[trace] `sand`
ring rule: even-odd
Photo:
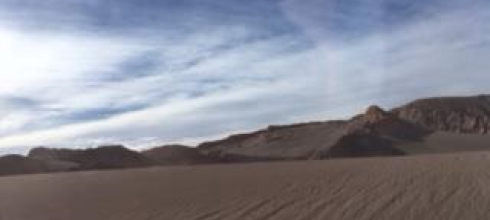
[[[460,152],[483,151],[490,151],[490,135],[470,134],[459,134],[444,132],[435,132],[425,137],[422,142],[408,142],[402,143],[396,146],[400,150],[409,155],[424,154],[428,154],[455,153]]]
[[[382,158],[324,161],[315,161],[176,167],[160,167],[140,169],[111,171],[101,171],[4,177],[0,178],[0,220],[212,220],[248,220],[285,220],[356,219],[393,220],[414,219],[418,220],[451,219],[459,220],[486,219],[490,216],[490,153],[475,152],[466,154],[419,156],[400,158]]]

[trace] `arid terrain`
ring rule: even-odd
[[[490,153],[477,152],[452,155],[432,155],[389,158],[347,159],[324,161],[312,161],[219,165],[160,167],[112,171],[95,171],[58,174],[46,174],[0,178],[0,219],[5,220],[187,220],[283,220],[287,219],[320,220],[361,220],[366,219],[387,220],[398,219],[431,220],[437,219],[472,220],[487,219],[490,214],[490,183]]]
[[[487,219],[490,214],[490,95],[473,97],[424,99],[387,111],[377,106],[370,106],[366,111],[347,120],[319,122],[280,126],[271,126],[262,130],[246,134],[233,135],[225,139],[203,143],[195,147],[176,145],[157,147],[137,152],[118,145],[87,149],[57,149],[42,147],[34,148],[26,155],[8,155],[0,158],[0,220],[227,220],[363,220],[390,220],[395,219],[432,220],[436,219],[475,220]]]
[[[490,0],[0,0],[0,220],[490,220]]]
[[[326,121],[277,126],[270,126],[265,129],[249,133],[232,135],[224,139],[206,142],[196,146],[175,145],[152,147],[140,152],[128,149],[121,145],[104,146],[88,149],[57,149],[46,147],[39,147],[31,149],[26,156],[20,155],[8,155],[0,158],[0,176],[22,174],[44,173],[78,171],[112,169],[139,168],[157,166],[181,165],[224,164],[250,162],[315,160],[362,157],[401,156],[490,150],[490,96],[486,95],[466,97],[450,97],[421,99],[390,110],[385,110],[378,106],[371,106],[363,113],[354,116],[348,120]]]

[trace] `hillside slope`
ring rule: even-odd
[[[346,120],[307,123],[281,126],[271,126],[266,129],[246,134],[233,135],[225,139],[203,143],[195,148],[177,145],[158,147],[139,152],[134,151],[121,146],[105,146],[97,148],[80,150],[39,148],[32,149],[27,157],[12,157],[2,158],[4,165],[1,174],[32,173],[83,170],[133,168],[163,165],[184,165],[218,163],[233,163],[267,161],[325,159],[352,157],[399,156],[419,154],[430,154],[490,150],[490,96],[475,96],[471,97],[456,97],[421,99],[400,107],[387,111],[377,106],[371,106],[363,113]]]
[[[385,156],[403,155],[402,151],[395,149],[393,145],[400,142],[422,141],[424,136],[428,135],[430,131],[422,127],[398,118],[394,114],[385,111],[377,106],[370,106],[365,113],[346,121],[335,121],[272,127],[255,133],[232,136],[224,140],[205,143],[199,146],[199,150],[207,154],[227,158],[238,158],[243,157],[267,160],[274,159],[322,159],[336,157]]]
[[[257,160],[323,159],[341,157],[392,156],[410,155],[415,152],[418,154],[442,152],[446,153],[464,151],[490,149],[490,145],[481,140],[490,140],[486,138],[490,127],[490,96],[456,97],[421,99],[386,112],[378,106],[370,106],[365,113],[344,121],[317,122],[286,126],[272,126],[267,129],[252,133],[232,136],[223,140],[215,141],[202,144],[198,148],[206,154],[226,158],[253,158]],[[476,145],[445,148],[441,146],[432,146],[430,145],[452,142],[463,144],[470,137],[480,140]],[[479,134],[486,137],[468,136],[468,134]],[[437,139],[437,142],[431,141]]]
[[[490,96],[480,95],[481,96],[465,97],[457,97],[437,98],[423,99],[412,102],[404,106],[392,110],[392,112],[400,118],[425,127],[432,130],[461,133],[480,134],[489,134],[490,130]]]

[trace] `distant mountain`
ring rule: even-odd
[[[394,109],[390,111],[386,111],[377,106],[370,106],[365,113],[354,117],[350,120],[342,121],[319,122],[285,126],[272,126],[267,129],[248,134],[235,135],[225,139],[202,144],[198,148],[206,154],[225,158],[254,158],[258,160],[320,159],[344,157],[389,156],[458,151],[490,149],[490,136],[480,137],[470,136],[476,134],[490,134],[490,96],[482,96],[470,97],[457,97],[422,99]],[[454,147],[453,143],[463,143],[472,142],[471,146]],[[448,145],[446,149],[440,145]]]
[[[490,96],[480,95],[481,96],[467,97],[434,98],[418,100],[393,110],[391,111],[400,118],[422,126],[435,131],[444,131],[460,133],[481,134],[489,134],[490,130]]]
[[[347,123],[343,121],[336,121],[332,122],[310,123],[285,126],[271,126],[264,130],[248,134],[234,135],[222,140],[204,143],[197,147],[200,151],[207,155],[221,158],[225,161],[238,161],[242,162],[251,161],[278,160],[294,160],[307,159],[334,144],[344,135]]]
[[[138,152],[130,150],[122,146],[103,146],[98,148],[81,150],[59,149],[37,148],[34,149],[29,152],[28,157],[29,158],[45,161],[61,161],[70,162],[78,165],[79,170],[107,169],[130,168],[151,166],[155,164],[148,158]]]
[[[382,156],[404,155],[403,152],[392,147],[393,143],[404,141],[415,141],[420,140],[426,135],[430,133],[427,129],[401,119],[390,112],[385,111],[377,106],[370,106],[365,113],[346,121],[335,121],[271,127],[255,133],[232,136],[226,139],[202,144],[197,148],[203,153],[223,158],[238,158],[242,157],[266,160],[274,159],[283,160],[322,159],[336,157]]]
[[[133,151],[121,146],[106,146],[84,150],[37,148],[31,150],[27,157],[12,155],[0,158],[0,175],[88,170],[131,168],[164,165],[182,165],[287,160],[329,159],[334,158],[383,156],[399,156],[419,154],[450,153],[462,151],[490,150],[490,96],[456,97],[421,99],[388,111],[376,106],[369,107],[365,113],[355,116],[351,120],[319,122],[280,126],[271,126],[266,129],[246,134],[233,135],[225,139],[204,143],[194,148],[178,145],[158,147],[140,152]]]
[[[215,163],[220,162],[218,158],[209,157],[201,153],[198,149],[191,147],[180,145],[170,145],[166,146],[158,147],[143,151],[141,153],[148,158],[152,160],[153,163],[160,165],[181,165],[200,164],[204,164]]]
[[[413,142],[421,142],[423,138],[431,133],[429,130],[401,119],[389,112],[387,112],[377,106],[372,106],[367,109],[365,114],[357,116],[348,122],[348,128],[342,137],[321,155],[317,155],[312,159],[322,159],[344,157],[358,157],[381,156],[399,156],[409,154],[395,146],[402,143]]]

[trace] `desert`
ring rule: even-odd
[[[490,165],[489,96],[424,98],[388,111],[376,106],[369,106],[366,111],[347,120],[316,122],[276,126],[249,133],[232,135],[220,140],[205,142],[197,146],[172,145],[155,147],[139,151],[116,145],[84,149],[65,149],[42,147],[33,148],[25,155],[9,155],[0,157],[0,220],[121,220],[165,219],[174,220],[275,220],[292,219],[315,220],[325,219],[342,220],[374,219],[378,220],[399,219],[415,220],[430,219],[485,219],[489,214],[490,176],[487,169]]]
[[[0,220],[483,220],[490,219],[490,23],[490,0],[0,0]]]
[[[490,152],[475,152],[447,155],[430,155],[390,158],[344,159],[324,161],[277,162],[244,164],[161,167],[111,171],[92,171],[75,173],[30,175],[0,178],[0,219],[31,220],[94,220],[149,219],[195,220],[294,219],[315,220],[412,219],[425,220],[440,219],[471,220],[485,219],[489,216],[490,192],[488,169],[490,165]]]

